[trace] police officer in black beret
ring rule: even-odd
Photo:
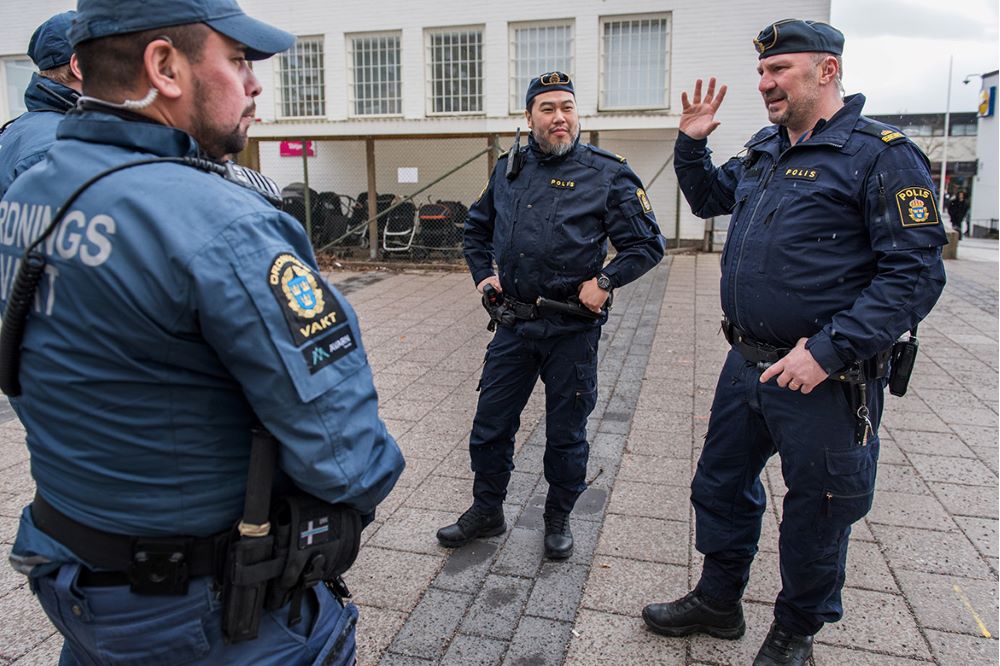
[[[777,451],[788,492],[784,498],[779,543],[782,586],[774,607],[774,622],[754,664],[805,664],[812,653],[813,634],[842,616],[841,596],[851,524],[865,516],[872,504],[879,447],[878,431],[890,350],[896,340],[928,314],[946,283],[939,247],[946,243],[926,158],[900,131],[862,116],[863,95],[841,96],[843,34],[826,23],[792,19],[768,25],[753,42],[759,54],[759,88],[771,123],[747,141],[746,150],[720,167],[713,166],[706,138],[720,123],[715,117],[727,90],[710,79],[704,98],[700,79],[690,100],[685,92],[674,161],[680,185],[694,213],[702,217],[731,214],[730,230],[721,260],[724,331],[732,346],[717,385],[707,436],[692,486],[697,548],[706,557],[696,589],[677,601],[647,605],[642,614],[649,629],[672,637],[700,632],[733,640],[745,632],[741,601],[757,546],[766,499],[759,473]]]
[[[82,87],[81,76],[67,36],[75,11],[67,11],[52,16],[37,28],[29,41],[28,55],[40,71],[33,74],[24,95],[25,108],[29,111],[0,128],[0,199],[15,178],[42,159],[56,139],[56,127],[64,114],[74,105]]]
[[[568,517],[584,488],[588,453],[585,423],[597,400],[597,353],[601,327],[607,318],[605,303],[611,290],[633,281],[657,264],[663,256],[664,244],[642,183],[621,157],[579,141],[580,127],[572,81],[564,72],[548,72],[532,80],[527,91],[525,116],[531,133],[527,147],[502,155],[483,193],[470,210],[464,233],[464,252],[474,283],[481,294],[488,285],[499,292],[504,305],[494,337],[488,348],[470,442],[474,504],[454,524],[437,531],[441,545],[457,548],[477,537],[501,534],[506,528],[502,506],[513,465],[514,443],[521,413],[539,376],[546,389],[546,446],[543,469],[549,486],[544,512],[546,557],[568,559],[574,546]],[[593,318],[561,314],[536,307],[538,297],[565,302],[574,300],[594,314]],[[605,267],[608,239],[617,248],[617,256]]]

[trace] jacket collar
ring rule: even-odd
[[[75,90],[42,76],[36,72],[32,76],[24,95],[25,108],[29,111],[50,111],[64,114],[71,108],[79,95]],[[65,104],[59,99],[64,98]]]
[[[839,148],[844,146],[854,129],[861,114],[865,101],[864,95],[859,93],[845,97],[843,107],[817,129],[813,133],[802,145],[831,145]],[[771,125],[759,131],[744,146],[748,148],[753,148],[770,141],[781,141],[783,128],[778,125]]]
[[[57,139],[75,139],[87,142],[113,145],[139,152],[168,157],[204,156],[195,140],[184,131],[164,125],[134,113],[85,107],[76,109],[65,117],[57,128]]]

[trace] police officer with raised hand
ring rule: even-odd
[[[744,152],[719,167],[713,166],[705,138],[720,124],[715,116],[727,91],[711,78],[703,97],[699,80],[690,99],[685,92],[674,163],[680,186],[696,216],[733,215],[722,259],[721,293],[725,333],[732,346],[717,384],[707,436],[692,485],[697,549],[706,556],[696,589],[677,601],[647,605],[642,615],[650,630],[673,637],[702,632],[719,638],[738,639],[745,631],[741,602],[760,534],[766,496],[759,476],[768,459],[777,451],[788,492],[784,499],[779,544],[782,588],[775,603],[773,623],[754,664],[805,664],[811,655],[813,637],[824,624],[842,618],[841,596],[851,524],[865,516],[872,504],[879,447],[878,430],[890,350],[896,340],[928,314],[946,283],[939,247],[945,243],[926,157],[899,131],[861,116],[863,95],[841,96],[843,34],[826,23],[790,19],[769,25],[753,40],[759,54],[759,88],[772,124],[751,137]]]
[[[27,239],[39,234],[39,221],[59,223],[33,251],[46,270],[34,293],[19,356],[20,395],[11,401],[26,431],[37,495],[23,513],[11,558],[64,638],[62,663],[354,664],[357,609],[320,583],[328,566],[349,565],[357,551],[361,525],[391,490],[403,468],[402,455],[377,414],[377,399],[356,316],[344,298],[320,276],[310,244],[298,222],[268,203],[267,192],[215,160],[243,149],[261,87],[248,63],[290,48],[295,37],[247,16],[234,0],[81,0],[69,34],[84,75],[83,98],[58,127],[58,140],[41,164],[17,180],[0,203],[0,257],[5,273],[19,268]],[[252,428],[258,419],[278,440],[274,498],[297,498],[285,533],[275,521],[239,526],[240,537],[271,535],[290,552],[283,569],[220,566],[245,501],[271,488],[246,488]],[[223,617],[229,607],[220,590],[268,581],[269,596],[279,575],[297,580],[291,603],[269,600],[249,635],[224,634]],[[343,542],[346,560],[332,564],[311,548]],[[343,516],[354,531],[336,529],[329,515]],[[8,286],[2,295],[6,327],[12,299]],[[288,565],[300,554],[313,556],[295,572]],[[55,213],[67,202],[61,222]]]
[[[564,72],[550,72],[533,79],[527,89],[525,118],[531,131],[527,146],[502,155],[483,193],[471,209],[464,230],[464,252],[475,286],[482,293],[488,286],[497,305],[492,312],[497,333],[488,347],[470,441],[471,466],[474,473],[473,504],[455,523],[438,530],[437,539],[446,547],[459,547],[478,537],[497,535],[507,529],[502,507],[513,466],[514,443],[520,415],[540,375],[546,388],[546,444],[543,469],[549,486],[544,513],[546,557],[568,559],[574,546],[568,518],[580,494],[584,491],[588,451],[585,425],[597,399],[597,353],[602,324],[608,319],[605,303],[612,289],[628,284],[659,263],[665,248],[643,185],[622,158],[579,141],[580,127],[572,81]],[[539,297],[571,306],[553,310],[538,306]],[[609,238],[619,253],[604,267]]]
[[[0,199],[15,178],[41,160],[56,139],[56,127],[66,112],[73,107],[81,89],[80,73],[67,34],[75,11],[67,11],[53,16],[38,27],[29,40],[28,55],[40,71],[33,74],[24,95],[24,101],[27,112],[16,118],[0,129]]]

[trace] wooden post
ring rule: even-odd
[[[491,176],[495,167],[500,152],[499,139],[499,134],[491,134],[488,138],[488,146],[490,149],[488,153],[488,168],[487,179]]]
[[[302,138],[301,142],[303,166],[304,194],[305,216],[305,227],[307,236],[311,243],[312,239],[311,227],[312,225],[311,212],[311,201],[308,170],[308,162],[307,139]]]
[[[589,140],[589,144],[595,147],[599,147],[600,136],[599,135],[599,131],[591,131]]]
[[[233,157],[236,163],[259,172],[260,170],[260,160],[259,147],[260,143],[258,139],[249,138],[245,149]]]
[[[374,139],[368,136],[365,141],[366,143],[366,158],[368,193],[369,243],[370,259],[376,259],[378,251],[378,223],[376,219],[377,211],[376,175],[375,162],[375,150]]]

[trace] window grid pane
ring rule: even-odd
[[[482,112],[483,71],[482,52],[482,32],[478,29],[430,33],[428,44],[429,49],[431,105],[432,113],[473,113]]]
[[[278,80],[280,99],[280,116],[285,117],[306,117],[325,116],[325,99],[323,42],[321,38],[299,38],[289,51],[279,56],[278,63]]]
[[[16,117],[28,111],[24,104],[24,94],[30,82],[32,75],[36,70],[31,60],[23,58],[9,59],[3,61],[5,71],[7,104],[10,118]]]
[[[353,115],[397,115],[401,113],[401,74],[400,37],[396,35],[355,37],[350,40],[353,66]]]
[[[668,22],[666,17],[609,21],[604,23],[603,37],[604,57],[604,95],[602,108],[640,108],[645,107],[666,108],[667,54]]]
[[[522,109],[524,97],[531,79],[545,72],[560,71],[573,78],[572,48],[573,44],[572,25],[527,26],[514,28],[511,49],[513,61],[510,94],[510,110],[515,111]]]

